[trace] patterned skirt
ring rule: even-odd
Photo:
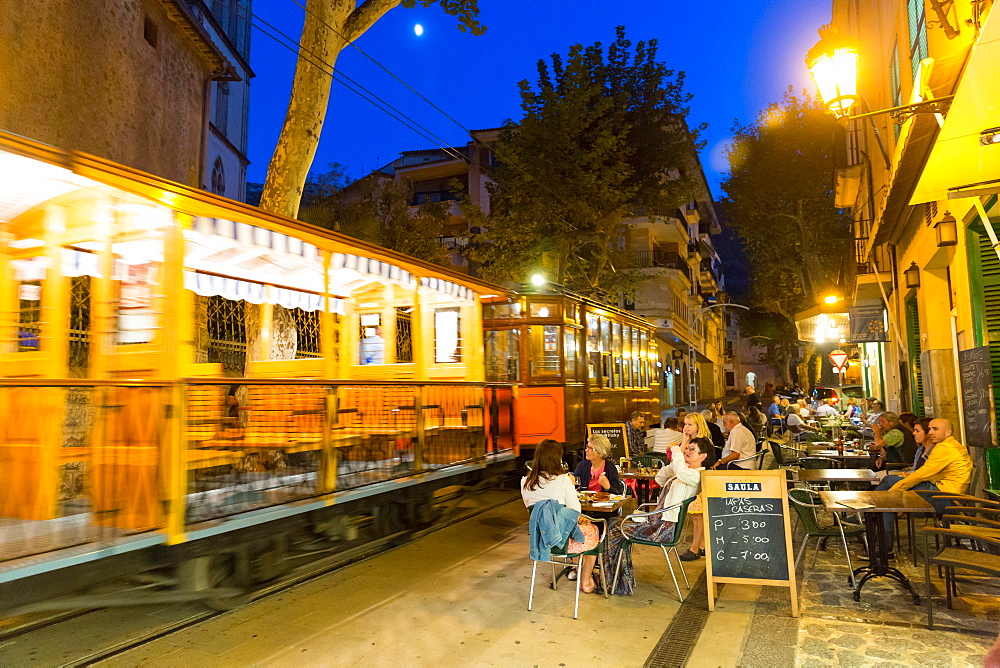
[[[583,533],[585,541],[581,542],[576,541],[571,538],[568,542],[568,553],[575,554],[590,550],[596,546],[600,539],[600,533],[598,527],[592,524],[580,524],[579,527]]]

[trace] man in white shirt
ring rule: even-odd
[[[683,439],[683,433],[677,429],[678,425],[677,418],[669,417],[662,422],[662,428],[655,431],[652,448],[654,452],[666,454],[672,445],[680,445]]]
[[[729,412],[723,417],[729,435],[722,453],[722,458],[711,468],[715,469],[727,470],[756,469],[756,460],[745,461],[738,464],[732,464],[734,461],[751,457],[757,454],[756,439],[751,431],[741,423],[739,416],[733,412]]]
[[[816,409],[815,414],[817,418],[838,417],[840,414],[836,407],[832,406],[836,400],[832,399],[828,399]]]

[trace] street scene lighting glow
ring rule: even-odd
[[[540,274],[536,274],[531,277],[531,283],[536,286],[542,286],[545,282],[545,277]]]
[[[834,304],[840,299],[835,295],[830,294],[832,295],[829,295],[824,298],[824,302],[828,304]]]
[[[416,36],[420,36],[423,34],[424,30],[423,26],[420,24],[415,24],[414,29],[414,33]]]

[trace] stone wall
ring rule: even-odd
[[[89,153],[196,187],[200,165],[205,84],[211,65],[156,0],[48,0],[0,2],[0,129],[63,148]],[[145,37],[155,32],[154,47]]]

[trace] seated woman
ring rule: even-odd
[[[875,464],[875,470],[883,470],[886,464],[901,464],[913,462],[917,447],[912,434],[908,426],[901,422],[898,415],[892,412],[883,412],[873,428],[874,438],[873,452],[877,453],[877,458]]]
[[[767,422],[766,416],[761,412],[757,406],[750,406],[748,411],[746,424],[754,434],[756,438],[760,439],[765,433]]]
[[[563,453],[563,444],[551,439],[544,439],[536,448],[530,471],[521,481],[521,490],[523,501],[528,508],[545,499],[553,499],[567,507],[580,512],[581,506],[572,477],[564,472],[562,457]],[[596,546],[600,538],[598,530],[586,516],[580,515],[578,522],[585,539],[582,543],[570,539],[567,552],[574,554],[589,550]],[[595,586],[592,576],[596,558],[592,556],[584,556],[582,560],[583,579],[580,583],[581,590],[588,593],[593,591]]]
[[[715,447],[707,437],[687,438],[684,444],[672,448],[671,462],[656,475],[663,488],[656,506],[656,510],[670,507],[698,494],[700,486],[700,472],[715,462]],[[680,509],[674,508],[658,515],[632,521],[628,518],[612,527],[609,533],[606,563],[609,568],[615,568],[621,549],[621,543],[625,536],[638,539],[659,542],[670,542],[673,538]],[[688,561],[704,555],[703,530],[700,519],[694,523],[694,538],[691,549],[679,558]],[[631,586],[632,574],[630,561],[624,561],[622,570]],[[701,512],[697,499],[689,507],[689,512],[697,514]],[[689,554],[694,556],[685,558]]]
[[[571,477],[575,480],[580,490],[599,492],[622,493],[624,489],[614,462],[607,460],[611,453],[611,444],[607,437],[602,434],[592,434],[588,439],[585,451],[585,459],[578,464]]]

